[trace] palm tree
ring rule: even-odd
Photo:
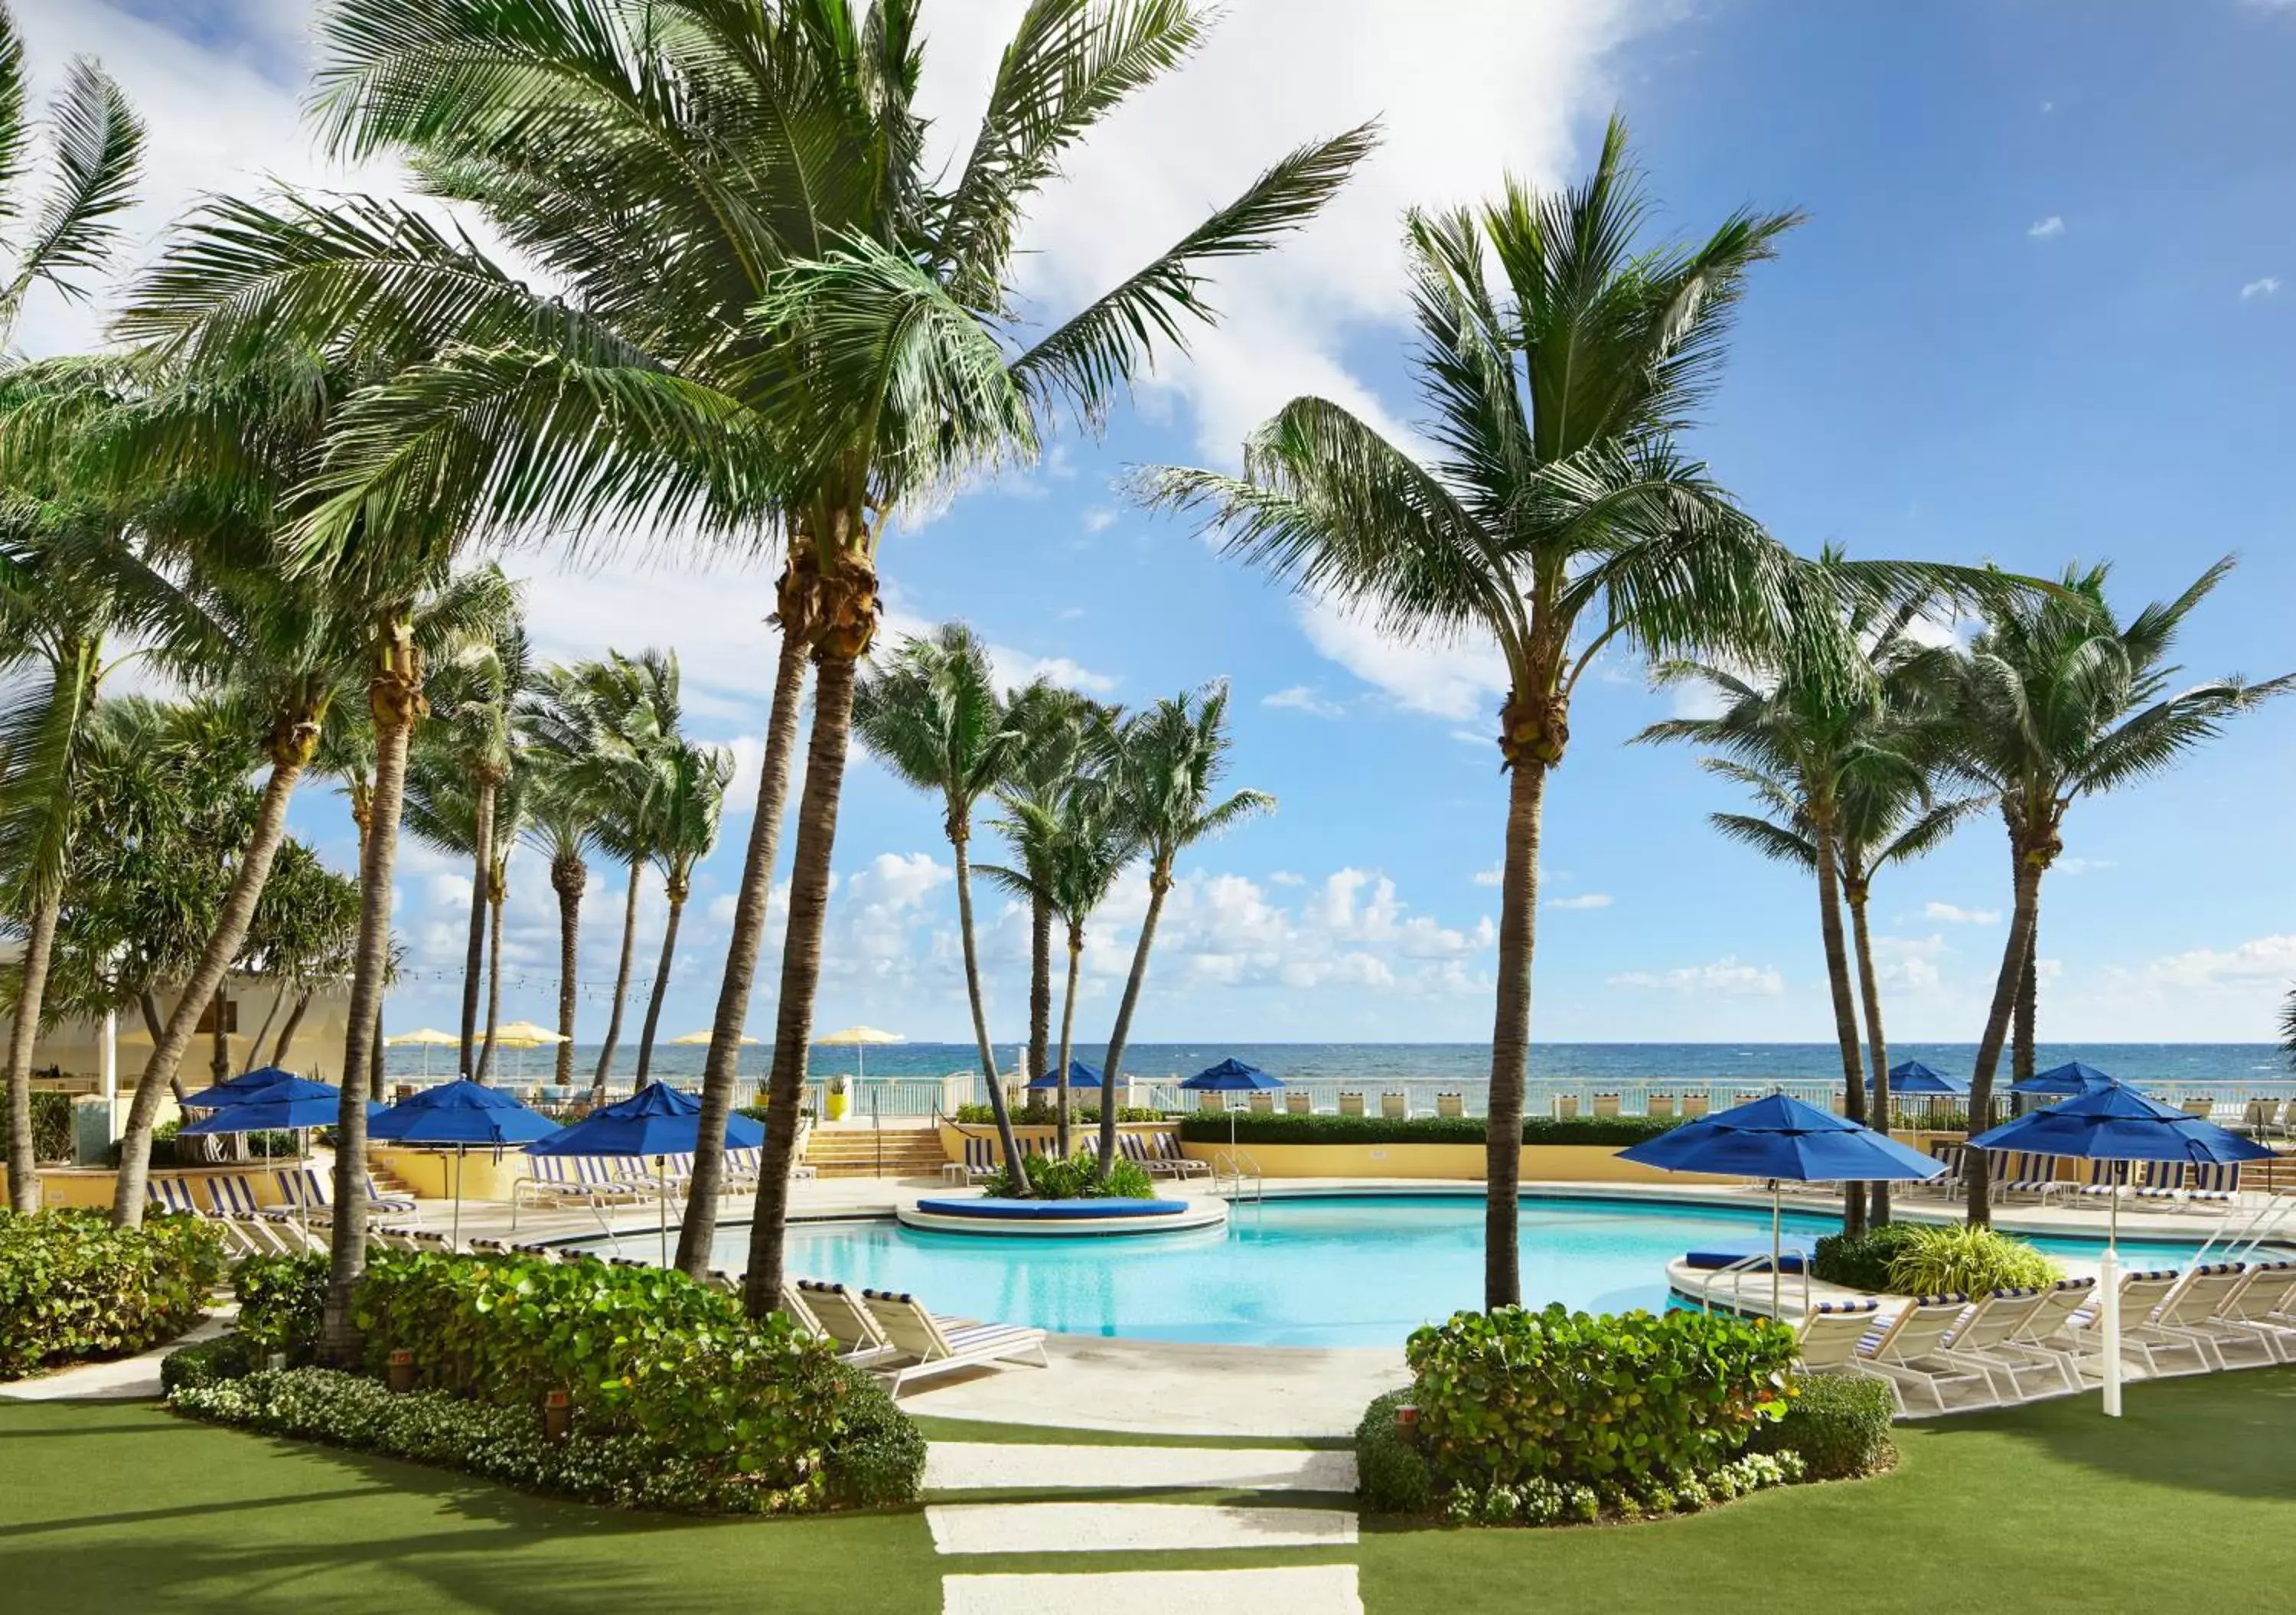
[[[1055,1071],[1056,1145],[1063,1159],[1070,1153],[1069,1076],[1081,957],[1086,945],[1087,922],[1143,846],[1138,830],[1119,810],[1111,792],[1097,781],[1084,781],[1067,794],[1057,810],[1048,810],[1032,802],[1011,799],[1004,804],[1011,817],[997,824],[1022,852],[1021,868],[981,865],[976,869],[1017,897],[1041,899],[1065,928],[1068,959]],[[1112,1092],[1103,1087],[1103,1118],[1112,1113]]]
[[[603,1103],[617,1053],[633,964],[641,881],[662,841],[664,805],[675,783],[669,767],[676,752],[681,712],[680,674],[676,653],[649,650],[635,659],[611,651],[604,660],[583,664],[595,743],[613,787],[599,821],[598,840],[627,870],[621,939],[609,1022],[594,1078],[593,1103]]]
[[[1845,902],[1850,913],[1858,994],[1865,1015],[1874,1113],[1883,1129],[1890,1124],[1887,1054],[1866,914],[1872,876],[1880,865],[1926,852],[1979,804],[1974,797],[1939,802],[1931,791],[1942,726],[1922,676],[1930,660],[1906,634],[1915,612],[1905,609],[1876,630],[1868,613],[1853,611],[1845,621],[1812,613],[1799,618],[1805,635],[1794,658],[1751,677],[1710,663],[1677,660],[1659,670],[1664,682],[1696,680],[1720,693],[1726,706],[1716,717],[1677,718],[1648,726],[1636,742],[1684,741],[1710,749],[1701,766],[1750,790],[1766,813],[1711,815],[1722,833],[1816,875],[1821,935],[1849,1119],[1866,1121],[1867,1078],[1860,1073],[1858,1007],[1851,994],[1851,945],[1845,942],[1841,914]],[[1863,1185],[1845,1184],[1844,1230],[1856,1234],[1866,1225],[1868,1204]],[[1886,1221],[1887,1200],[1882,1199],[1873,1215]]]
[[[1515,182],[1481,211],[1412,212],[1406,220],[1422,383],[1440,459],[1424,466],[1343,406],[1316,397],[1296,398],[1247,441],[1242,477],[1168,468],[1142,480],[1151,504],[1203,514],[1236,553],[1311,593],[1367,610],[1382,628],[1418,636],[1477,636],[1496,644],[1510,677],[1497,735],[1509,789],[1487,1137],[1486,1305],[1520,1302],[1517,1202],[1543,801],[1548,775],[1564,755],[1576,682],[1616,640],[1660,656],[1762,643],[1777,633],[1792,558],[1749,521],[1676,446],[1676,432],[1714,373],[1743,276],[1797,217],[1741,212],[1693,248],[1638,246],[1644,210],[1621,122],[1612,120],[1593,176],[1567,193],[1540,194]]]
[[[966,625],[944,623],[927,636],[904,638],[879,670],[861,679],[855,692],[854,726],[865,746],[904,782],[940,798],[944,832],[952,847],[965,981],[980,1069],[1007,1168],[1008,1182],[1025,1193],[1025,1181],[986,1018],[978,955],[969,855],[972,816],[980,799],[999,785],[1021,740],[995,688],[993,665],[986,644]]]
[[[1115,797],[1115,810],[1128,824],[1148,857],[1149,902],[1106,1053],[1099,1143],[1099,1173],[1104,1181],[1117,1155],[1118,1077],[1162,908],[1173,885],[1176,859],[1186,848],[1254,816],[1275,811],[1275,798],[1259,791],[1242,789],[1215,805],[1212,789],[1226,772],[1232,741],[1226,726],[1228,688],[1223,681],[1193,694],[1183,693],[1102,732],[1108,754],[1103,768]]]
[[[694,866],[714,848],[734,764],[730,749],[696,744],[677,737],[664,761],[667,786],[660,799],[653,852],[663,877],[668,904],[666,926],[641,1037],[635,1082],[641,1087],[648,1081],[655,1041],[672,968],[683,911],[691,895]]]
[[[1001,799],[1028,799],[1049,811],[1056,808],[1064,795],[1090,767],[1088,743],[1096,728],[1114,720],[1115,709],[1104,709],[1078,693],[1039,677],[1008,698],[1008,722],[1020,737],[997,790]],[[1031,946],[1029,1036],[1022,1075],[1030,1081],[1050,1070],[1052,912],[1042,899],[1029,898]]]
[[[1998,1062],[2037,932],[2042,878],[2062,853],[2064,816],[2073,802],[2166,772],[2193,749],[2220,734],[2225,720],[2296,685],[2296,675],[2253,684],[2231,676],[2174,691],[2170,683],[2180,670],[2166,659],[2186,618],[2232,570],[2230,558],[2213,565],[2172,602],[2148,605],[2124,623],[2114,618],[2103,594],[2109,567],[2069,568],[2058,590],[2004,599],[1987,611],[1986,624],[1960,663],[1960,710],[1955,762],[1972,782],[1997,800],[2008,830],[2015,872],[2010,930],[1971,1079],[1972,1127],[1989,1114]],[[1973,1152],[1967,1169],[1968,1221],[1989,1225],[1989,1185],[1981,1152]]]
[[[786,1154],[803,1084],[855,669],[877,626],[877,551],[890,518],[1003,461],[1032,455],[1049,411],[1097,419],[1159,351],[1179,347],[1186,319],[1209,319],[1205,271],[1221,258],[1260,251],[1316,213],[1371,143],[1364,129],[1296,151],[1143,269],[1027,347],[1009,274],[1024,208],[1092,127],[1194,49],[1210,15],[1185,0],[1033,0],[1001,61],[980,125],[951,180],[932,170],[914,98],[923,60],[917,0],[569,0],[409,9],[395,0],[344,0],[322,20],[317,119],[338,155],[402,155],[435,194],[477,208],[554,283],[530,289],[408,209],[367,201],[214,204],[197,234],[203,312],[168,334],[203,350],[228,352],[262,332],[359,326],[377,343],[441,354],[378,390],[320,487],[307,539],[322,549],[369,512],[421,507],[429,521],[591,529],[690,518],[712,537],[755,549],[767,532],[790,553],[776,594],[783,644],[753,852],[766,853],[786,779],[803,663],[814,662],[817,684],[768,1098],[773,1118],[747,1304],[762,1315],[777,1296]],[[705,1080],[706,1119],[724,1114],[765,918],[771,861],[754,856],[744,873]],[[706,1127],[696,1165],[706,1177],[718,1144]]]
[[[529,776],[525,817],[529,841],[547,858],[559,913],[560,960],[555,1085],[570,1088],[578,991],[578,949],[581,899],[587,887],[587,857],[599,848],[600,831],[616,787],[588,708],[588,693],[578,670],[554,665],[537,671],[518,714],[522,750]]]
[[[468,966],[466,981],[481,984],[484,1009],[473,1023],[474,1059],[463,1074],[482,1082],[489,1077],[499,1011],[501,894],[506,895],[505,863],[518,838],[522,779],[514,762],[490,782],[471,767],[460,740],[442,740],[431,730],[412,750],[406,774],[403,828],[443,853],[469,859],[475,873],[472,906],[482,951]]]

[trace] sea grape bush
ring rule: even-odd
[[[18,1377],[46,1365],[138,1352],[183,1332],[197,1321],[226,1263],[220,1230],[199,1218],[153,1215],[138,1229],[116,1229],[101,1212],[51,1209],[28,1217],[0,1210],[0,1379]]]
[[[316,1357],[331,1262],[325,1251],[285,1255],[255,1255],[243,1259],[235,1269],[233,1283],[240,1302],[239,1332],[251,1351],[262,1356],[281,1352],[293,1366],[307,1364]]]
[[[1795,1337],[1774,1323],[1678,1312],[1593,1316],[1557,1306],[1536,1312],[1519,1308],[1456,1314],[1446,1323],[1416,1330],[1407,1343],[1420,1439],[1438,1490],[1486,1495],[1492,1487],[1519,1487],[1529,1481],[1625,1488],[1702,1480],[1736,1455],[1756,1426],[1784,1413]]]

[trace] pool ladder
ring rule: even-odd
[[[1248,1200],[1256,1203],[1264,1200],[1264,1176],[1256,1158],[1245,1152],[1232,1148],[1216,1152],[1212,1162],[1213,1191],[1231,1201]]]

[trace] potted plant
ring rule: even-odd
[[[825,1101],[827,1119],[832,1122],[841,1119],[847,1112],[849,1101],[846,1077],[840,1073],[830,1079]]]

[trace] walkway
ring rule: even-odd
[[[928,1460],[926,1520],[936,1554],[954,1561],[941,1582],[943,1615],[1361,1615],[1352,1453],[1289,1447],[1070,1446],[1054,1442],[935,1441]],[[1089,1569],[1071,1569],[1078,1555],[1095,1555]]]

